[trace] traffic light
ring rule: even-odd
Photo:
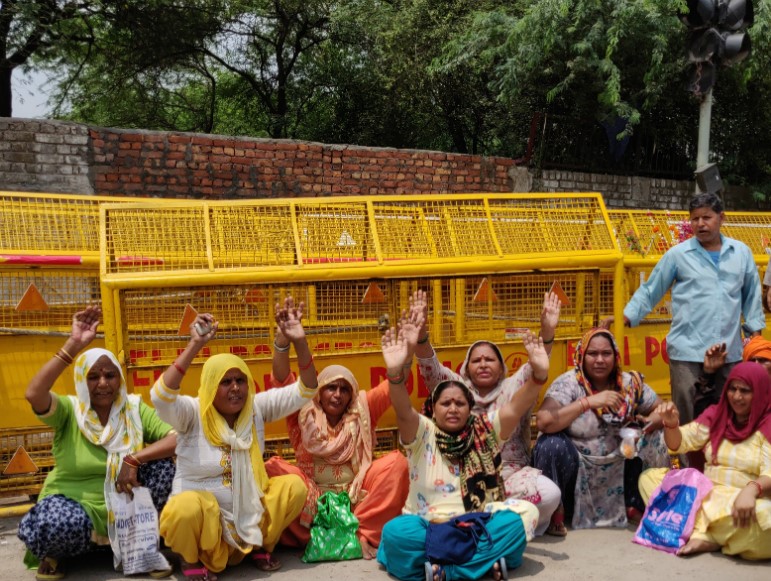
[[[750,36],[744,30],[754,23],[754,12],[752,0],[686,0],[687,11],[679,14],[681,21],[691,30],[687,43],[688,71],[689,77],[688,88],[698,96],[709,90],[715,82],[715,66],[719,64],[729,66],[741,61],[749,55],[751,48]]]
[[[680,12],[679,15],[684,24],[690,28],[695,29],[707,27],[715,20],[717,11],[717,0],[687,0],[686,4],[688,9],[688,12]]]

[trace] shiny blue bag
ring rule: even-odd
[[[471,560],[476,553],[478,544],[484,540],[491,542],[491,538],[485,523],[491,518],[491,514],[486,512],[471,512],[454,518],[444,523],[430,523],[427,529],[425,545],[425,550],[428,562],[439,564],[463,564]]]

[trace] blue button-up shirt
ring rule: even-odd
[[[725,342],[727,346],[727,362],[734,362],[742,359],[741,320],[743,315],[746,328],[753,332],[765,329],[765,319],[762,308],[760,280],[751,250],[744,243],[721,235],[722,244],[718,266],[695,237],[673,247],[663,255],[644,284],[640,286],[624,309],[624,314],[634,327],[654,308],[671,287],[673,320],[667,339],[667,350],[669,358],[681,361],[702,362],[706,350],[710,345]]]

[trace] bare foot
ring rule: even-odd
[[[500,565],[497,561],[493,566],[492,571],[493,580],[496,581],[500,581],[504,578],[503,577],[501,570]]]
[[[183,576],[189,581],[217,581],[217,576],[212,572],[207,570],[204,565],[199,562],[194,563],[190,563],[180,558],[180,563]],[[185,574],[186,571],[192,572],[193,571],[197,572],[193,574]]]
[[[716,543],[700,539],[690,539],[683,547],[678,550],[676,554],[679,556],[684,556],[707,552],[714,552],[720,550],[720,545]]]
[[[369,544],[363,537],[359,537],[359,541],[362,551],[362,555],[365,560],[371,560],[377,557],[377,548]]]

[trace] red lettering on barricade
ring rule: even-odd
[[[256,355],[269,355],[271,354],[271,350],[269,346],[265,344],[259,344],[254,347],[253,353]]]
[[[662,345],[661,352],[662,358],[667,365],[669,365],[669,358],[667,350],[667,342],[666,338],[662,341]]]
[[[164,373],[164,370],[160,369],[157,369],[153,371],[153,380],[154,382],[158,380],[160,376]]]
[[[150,378],[141,377],[139,371],[132,371],[132,383],[134,387],[150,387]]]
[[[660,346],[658,341],[654,337],[646,336],[645,339],[645,362],[646,366],[651,366],[653,358],[657,356],[660,352]]]
[[[386,379],[386,369],[383,367],[370,367],[370,388],[373,388],[380,384],[384,380]]]
[[[630,365],[629,339],[628,336],[624,336],[623,355],[623,364],[627,369]]]
[[[566,351],[567,355],[566,360],[566,367],[569,369],[573,367],[576,353],[576,348],[577,344],[571,341],[566,342]]]
[[[147,353],[145,350],[129,350],[129,364],[136,364],[139,359],[146,357]]]
[[[153,349],[151,353],[151,360],[153,361],[157,361],[161,359],[162,355],[162,354],[161,350],[157,349]]]
[[[230,346],[229,351],[230,349],[230,353],[238,356],[243,358],[247,356],[248,352],[247,348],[242,346]]]

